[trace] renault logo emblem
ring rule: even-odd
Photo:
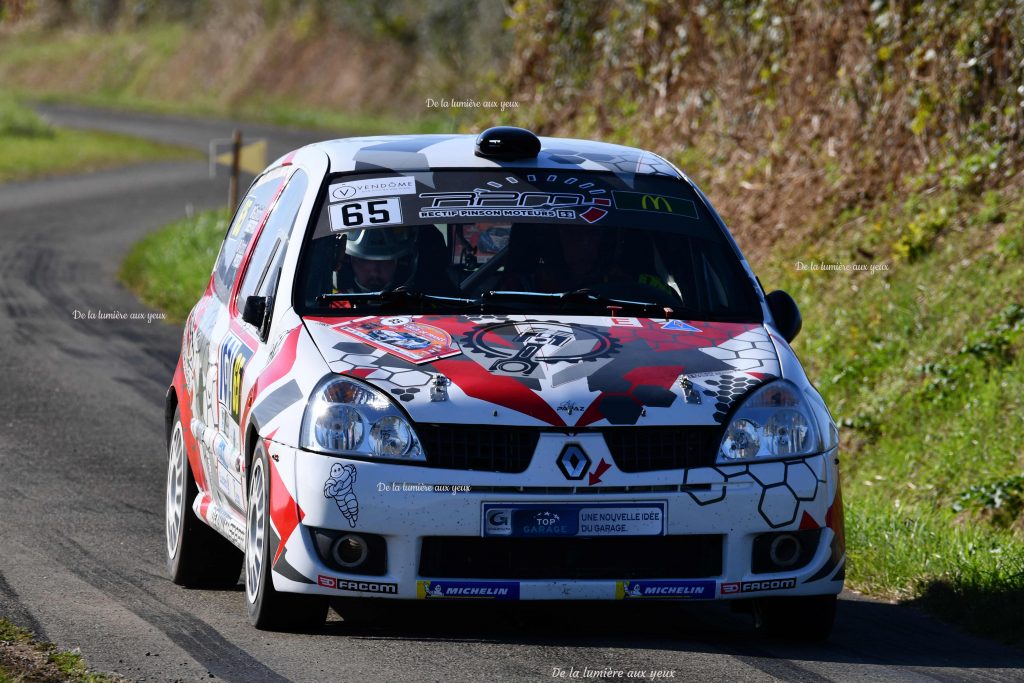
[[[579,444],[570,443],[565,446],[562,451],[557,460],[557,465],[565,477],[569,480],[580,480],[585,476],[591,465],[591,460]]]

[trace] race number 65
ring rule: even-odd
[[[400,199],[396,197],[388,198],[361,200],[331,205],[329,215],[332,232],[363,226],[379,226],[397,224],[402,222]]]

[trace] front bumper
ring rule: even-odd
[[[277,544],[272,580],[279,591],[357,597],[551,600],[678,599],[731,599],[768,596],[834,594],[842,590],[845,560],[836,452],[784,462],[771,462],[630,474],[608,468],[593,487],[586,480],[569,481],[554,465],[542,442],[528,470],[519,474],[451,470],[350,460],[310,453],[274,443],[269,444],[276,486],[271,487],[271,516]],[[488,522],[487,512],[524,510],[573,519],[579,511],[623,513],[626,523],[583,526],[578,522],[560,533],[578,532],[579,536],[508,538],[504,529]],[[317,549],[315,529],[379,536],[386,542],[386,564],[377,576],[341,571]],[[777,533],[815,541],[791,569],[766,572],[753,556]],[[664,556],[671,544],[680,561],[656,572],[650,558]],[[505,553],[519,569],[510,569],[493,558],[517,543],[515,553]],[[610,553],[634,553],[616,562],[600,562],[604,548]],[[710,561],[690,561],[692,552],[719,554]],[[555,571],[544,567],[545,548],[557,559]],[[601,459],[600,443],[587,450]],[[467,567],[453,575],[451,567]],[[557,455],[558,443],[548,448]]]

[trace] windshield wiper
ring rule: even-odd
[[[567,292],[555,293],[546,293],[515,291],[488,291],[480,297],[481,308],[487,308],[489,304],[501,303],[514,304],[527,304],[540,303],[555,306],[561,311],[574,306],[585,306],[591,309],[600,310],[614,316],[629,313],[637,314],[648,317],[672,319],[699,318],[699,313],[691,309],[687,309],[677,306],[669,306],[652,302],[645,302],[616,299],[597,294],[593,290],[586,288]]]
[[[476,300],[463,298],[434,295],[402,288],[370,292],[334,293],[323,293],[316,298],[316,303],[321,304],[342,301],[357,303],[364,303],[378,306],[386,304],[428,305],[434,307],[441,305],[450,305],[456,307],[472,306],[478,303]]]
[[[616,316],[631,313],[659,319],[695,319],[700,317],[700,312],[693,309],[685,308],[676,304],[668,305],[655,302],[638,301],[612,298],[599,294],[588,288],[561,293],[562,309],[574,305],[588,305],[596,309],[607,310],[611,315]]]

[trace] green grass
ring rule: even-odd
[[[847,585],[870,594],[911,601],[978,632],[1024,644],[1024,544],[1022,540],[1024,433],[1020,430],[1024,404],[1024,271],[1019,265],[1024,246],[1024,197],[1012,187],[1002,193],[942,192],[927,195],[905,194],[903,205],[843,216],[845,231],[833,226],[831,242],[780,249],[768,264],[754,265],[768,289],[785,288],[802,308],[804,328],[794,345],[808,374],[824,396],[842,429],[844,492],[850,559]],[[888,265],[888,270],[872,272],[797,271],[796,260]]]
[[[235,96],[226,92],[224,84],[192,83],[170,96],[153,84],[163,81],[176,82],[165,71],[172,68],[190,29],[181,23],[145,25],[134,30],[109,32],[67,31],[56,34],[17,33],[7,37],[0,55],[0,83],[6,93],[24,100],[78,104],[162,114],[202,117],[227,117],[282,126],[329,131],[346,135],[357,135],[455,132],[463,119],[457,116],[417,111],[414,116],[377,112],[371,113],[304,106],[295,100],[260,92]],[[37,72],[38,78],[26,78],[24,74]]]
[[[0,647],[0,683],[18,683],[22,681],[53,680],[60,680],[72,683],[115,683],[117,679],[89,671],[84,660],[77,652],[62,650],[50,643],[36,641],[31,632],[16,626],[7,620],[0,617],[0,642],[7,644],[16,651],[16,656],[5,656],[5,650]]]
[[[182,101],[168,101],[138,96],[123,92],[109,93],[100,92],[83,94],[61,91],[15,90],[19,97],[44,103],[68,103],[149,113],[191,117],[225,117],[286,127],[316,130],[347,136],[356,136],[390,134],[447,133],[458,132],[462,120],[451,116],[437,115],[425,115],[409,118],[383,114],[341,111],[304,107],[273,100],[227,106],[200,98]]]
[[[147,236],[133,247],[120,268],[120,277],[146,304],[166,312],[170,321],[182,323],[201,295],[208,283],[217,254],[225,233],[228,216],[224,208],[199,213],[171,224]]]
[[[26,107],[8,98],[0,98],[0,146],[3,150],[0,160],[0,182],[31,179],[59,174],[88,172],[121,165],[171,159],[200,158],[198,152],[121,135],[106,133],[59,129],[48,125]]]

